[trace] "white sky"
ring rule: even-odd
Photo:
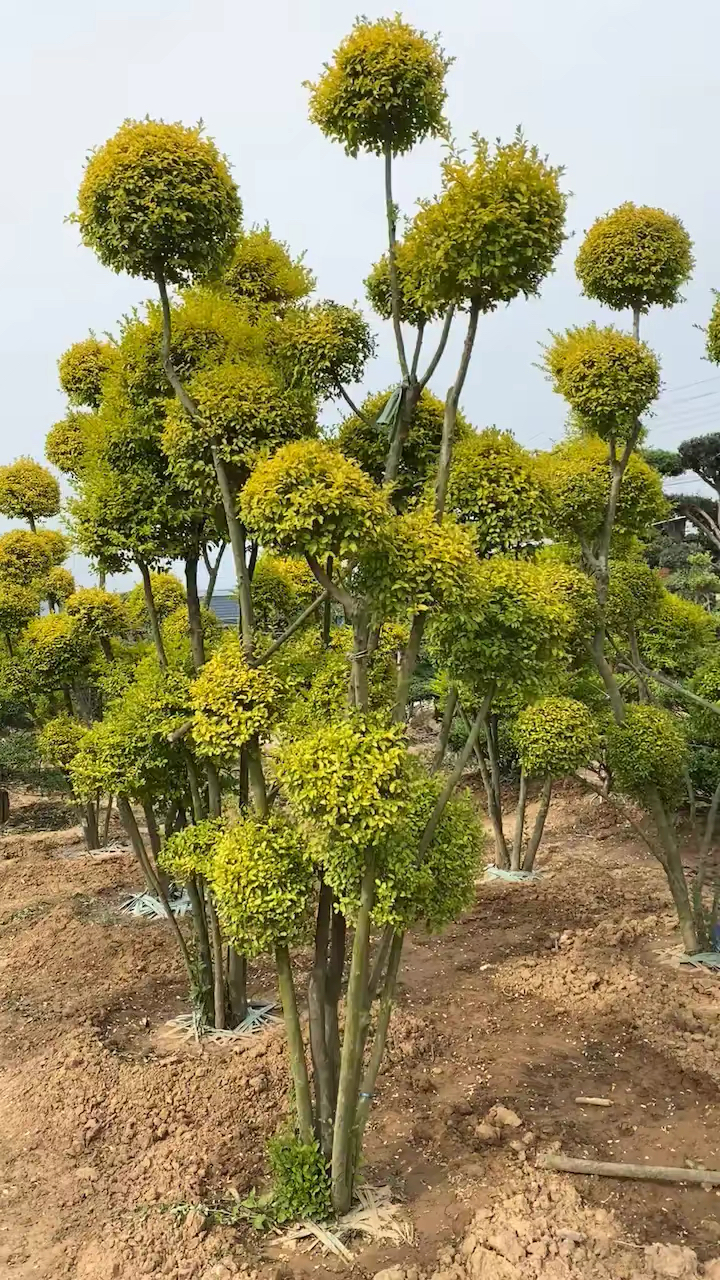
[[[373,159],[350,160],[308,123],[303,79],[314,78],[356,16],[357,0],[265,0],[264,4],[215,0],[4,0],[0,68],[0,100],[4,124],[0,181],[0,373],[2,396],[0,463],[26,452],[42,459],[44,434],[65,409],[55,373],[58,355],[91,328],[100,334],[149,293],[145,285],[102,269],[64,218],[72,210],[86,152],[106,139],[125,117],[149,115],[191,123],[200,118],[230,160],[244,202],[246,223],[265,222],[297,252],[305,249],[322,295],[341,301],[363,300],[362,279],[385,246],[381,164]],[[519,301],[483,322],[462,405],[475,426],[494,423],[537,448],[561,435],[565,409],[533,365],[548,331],[611,314],[580,298],[572,265],[579,238],[594,218],[626,199],[665,207],[683,219],[695,243],[697,267],[684,305],[645,320],[644,335],[661,357],[666,388],[650,441],[668,448],[686,436],[713,430],[720,405],[720,371],[703,360],[703,333],[720,275],[717,52],[720,41],[720,9],[709,0],[542,0],[509,0],[483,5],[462,0],[407,0],[404,18],[441,36],[456,61],[450,72],[448,111],[456,138],[464,145],[473,131],[507,140],[517,124],[566,172],[571,239],[538,301]],[[405,210],[437,189],[440,148],[427,143],[397,165],[396,196]],[[382,330],[380,358],[368,376],[367,390],[395,381],[389,332]],[[453,368],[452,348],[432,385],[443,395]],[[364,0],[363,10],[372,18],[391,13],[397,6]]]

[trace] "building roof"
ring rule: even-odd
[[[239,619],[239,605],[235,593],[230,591],[217,591],[213,594],[210,606],[223,627],[237,627]]]

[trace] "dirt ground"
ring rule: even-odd
[[[88,859],[61,805],[18,794],[0,848],[0,1274],[11,1280],[131,1280],[145,1276],[190,1280],[386,1273],[383,1280],[492,1280],[720,1276],[720,1189],[547,1174],[534,1164],[539,1152],[711,1169],[720,1167],[720,976],[680,967],[672,911],[661,872],[596,800],[570,788],[555,798],[540,862],[544,875],[533,884],[481,883],[474,909],[440,938],[415,937],[408,943],[388,1054],[369,1131],[365,1175],[369,1185],[389,1185],[416,1229],[413,1246],[353,1245],[354,1262],[282,1248],[245,1226],[212,1225],[191,1206],[228,1204],[264,1183],[266,1142],[286,1111],[283,1029],[276,1027],[243,1046],[195,1045],[169,1033],[167,1021],[187,1009],[184,979],[168,926],[122,916],[117,908],[140,881],[131,855],[122,849]],[[252,994],[274,996],[272,972],[261,965],[250,972]],[[608,1108],[578,1104],[580,1095],[611,1099]]]

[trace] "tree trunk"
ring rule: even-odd
[[[541,841],[551,800],[553,780],[549,776],[544,782],[541,794],[540,803],[532,833],[523,862],[523,870],[529,872],[533,870],[535,858]]]
[[[82,806],[81,822],[85,844],[89,853],[98,850],[100,846],[96,809],[91,801]]]
[[[153,594],[149,568],[143,559],[138,558],[136,562],[141,573],[143,583],[145,603],[149,618],[150,629],[159,665],[163,669],[167,669],[168,664],[163,643],[160,624]]]
[[[295,1095],[299,1134],[302,1142],[307,1144],[312,1143],[314,1136],[313,1116],[308,1075],[289,952],[287,947],[277,947],[275,953],[278,981],[286,1030],[291,1069]]]
[[[209,1023],[214,1024],[215,1018],[212,963],[207,924],[202,896],[202,886],[197,883],[195,877],[190,877],[187,883],[187,891],[191,904],[197,944],[201,990],[200,994],[204,1013]]]
[[[333,1110],[336,1104],[340,1065],[340,1042],[338,1018],[338,1009],[342,988],[342,982],[344,970],[347,928],[345,916],[337,909],[333,908],[331,920],[330,955],[325,992],[325,1030],[329,1064],[331,1075]]]
[[[219,923],[215,906],[211,891],[208,886],[207,895],[207,908],[209,920],[209,937],[212,955],[212,964],[214,979],[214,995],[215,1029],[225,1029],[226,1025],[225,1008],[225,984],[222,941]]]
[[[323,882],[320,891],[316,921],[314,961],[308,984],[308,1000],[310,1039],[317,1112],[319,1124],[319,1137],[321,1149],[326,1159],[330,1159],[332,1151],[333,1107],[333,1090],[331,1066],[328,1053],[325,1022],[328,952],[332,903],[332,893],[328,885]]]
[[[186,557],[185,567],[187,610],[190,636],[191,652],[194,669],[197,673],[205,663],[205,652],[202,625],[202,618],[197,579],[199,556],[196,552]]]
[[[361,1153],[364,1131],[372,1104],[375,1086],[385,1048],[387,1036],[394,1000],[404,938],[404,934],[394,934],[389,952],[388,966],[383,991],[378,1012],[376,1030],[368,1064],[360,1090],[355,1140],[356,1160]]]
[[[523,767],[521,769],[518,801],[516,816],[511,859],[511,870],[520,870],[521,862],[528,783],[527,776]]]
[[[234,1026],[239,1026],[244,1020],[247,1015],[248,1006],[247,993],[247,960],[241,955],[231,945],[229,949],[228,962],[228,987],[231,1012]]]
[[[440,733],[437,749],[433,759],[431,771],[435,772],[442,766],[447,750],[449,740],[458,700],[458,692],[456,686],[449,686],[447,692]]]

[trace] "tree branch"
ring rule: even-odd
[[[353,616],[356,610],[357,604],[356,599],[331,579],[316,559],[311,554],[306,554],[306,560],[317,581],[328,595],[342,605],[349,617]]]
[[[431,844],[448,803],[458,784],[479,737],[489,710],[494,692],[494,685],[486,695],[472,725],[467,739],[457,759],[455,766],[439,796],[421,837],[418,854],[421,862]]]
[[[409,372],[405,350],[400,317],[400,301],[396,257],[396,214],[392,191],[392,148],[389,142],[385,144],[385,188],[389,251],[389,268],[393,325],[400,366],[404,382],[409,381]]]
[[[412,380],[416,380],[417,371],[422,348],[426,322],[422,321],[418,324],[416,341],[410,371],[410,376]]]
[[[476,336],[480,309],[479,302],[474,298],[471,303],[467,329],[460,362],[455,381],[449,390],[446,399],[441,446],[436,485],[435,504],[435,514],[438,521],[442,519],[445,507],[454,439],[458,404],[467,374]]]
[[[268,661],[295,633],[316,611],[325,601],[328,597],[328,592],[324,591],[291,622],[279,638],[272,643],[264,652],[250,661],[249,666],[256,668]]]
[[[353,414],[367,426],[373,430],[376,426],[375,421],[359,407],[355,403],[345,388],[338,382],[336,385],[336,389],[341,396],[349,406]]]
[[[451,305],[445,313],[444,321],[438,346],[424,374],[419,381],[419,386],[421,390],[425,388],[436,370],[445,351],[451,328],[455,312],[454,305]]]

